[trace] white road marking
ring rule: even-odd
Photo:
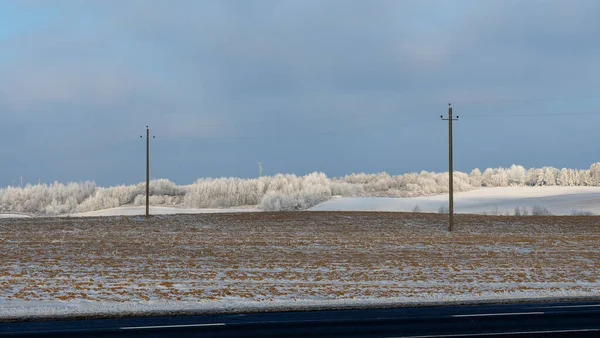
[[[455,315],[451,315],[451,317],[458,317],[456,318],[465,317],[477,317],[498,316],[506,316],[527,315],[542,315],[546,313],[542,312],[522,312],[520,313],[496,313],[476,314],[469,314]]]
[[[151,326],[129,327],[121,327],[118,329],[123,330],[133,330],[154,329],[179,328],[190,327],[207,327],[222,326],[226,326],[226,324],[224,323],[208,323],[204,324],[197,324],[175,325],[155,326]]]
[[[575,329],[573,330],[558,330],[536,331],[510,332],[479,333],[475,334],[459,334],[437,335],[430,335],[410,336],[406,336],[388,337],[391,338],[435,338],[452,337],[489,336],[515,335],[532,334],[539,334],[562,333],[573,333],[592,332],[596,332],[600,331],[600,329]]]
[[[567,305],[551,306],[539,307],[535,307],[535,309],[545,309],[564,308],[579,308],[596,307],[600,307],[600,304],[593,304],[589,305]]]

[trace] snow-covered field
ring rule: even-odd
[[[150,206],[150,213],[153,215],[162,215],[185,214],[214,213],[223,213],[246,212],[255,212],[260,210],[253,208],[207,209],[180,208],[176,207],[172,207]],[[124,206],[115,208],[88,212],[70,214],[71,217],[88,217],[111,216],[134,216],[145,215],[145,206]]]
[[[291,213],[243,213],[158,216],[147,219],[135,216],[72,218],[0,219],[0,317],[154,311],[159,310],[244,310],[253,308],[331,306],[346,304],[382,304],[513,298],[533,298],[559,296],[600,296],[600,217],[504,217],[456,215],[456,232],[446,232],[446,215],[431,214],[295,212]]]
[[[0,219],[9,218],[26,218],[31,216],[20,214],[2,213],[0,213]]]
[[[544,207],[554,215],[570,215],[574,212],[589,212],[600,215],[600,187],[526,186],[483,188],[471,191],[455,193],[455,212],[460,213],[499,215],[514,214],[515,208],[526,209],[531,213],[531,209],[536,205]],[[438,212],[439,208],[447,205],[448,194],[423,197],[405,198],[366,197],[335,197],[330,200],[312,207],[311,211],[389,211],[412,212],[417,205],[420,212]],[[228,208],[185,208],[181,206],[151,206],[151,214],[158,215],[212,213],[258,212],[262,210],[255,206]],[[138,206],[128,205],[115,208],[86,212],[67,214],[72,217],[125,216],[144,215],[146,206]],[[30,215],[10,213],[0,213],[0,218],[13,218],[30,217]]]
[[[585,187],[537,186],[535,187],[508,187],[486,188],[465,192],[455,193],[455,212],[459,213],[490,214],[504,215],[508,213],[512,215],[517,207],[531,210],[533,206],[538,205],[546,208],[554,215],[569,215],[574,211],[587,211],[600,215],[600,187]],[[408,198],[387,198],[365,197],[334,198],[309,209],[315,211],[396,211],[411,212],[417,205],[422,212],[437,212],[440,207],[448,204],[448,194],[424,197]]]
[[[103,302],[83,300],[61,301],[23,301],[13,300],[5,302],[0,301],[0,321],[29,318],[64,318],[124,315],[134,315],[138,316],[162,314],[204,314],[250,312],[277,311],[288,311],[330,309],[343,309],[363,307],[416,306],[429,305],[440,305],[491,302],[509,302],[528,300],[537,300],[544,301],[560,299],[581,300],[596,299],[599,294],[586,291],[561,290],[555,291],[539,291],[527,291],[495,292],[479,293],[475,296],[466,294],[458,295],[429,295],[423,298],[407,297],[375,298],[349,298],[312,300],[292,299],[255,300],[238,297],[230,297],[220,300],[205,300],[183,301],[156,300],[141,302]]]
[[[176,207],[150,206],[150,213],[153,215],[163,215],[186,214],[219,213],[255,212],[262,211],[255,207],[235,208],[190,208]],[[60,215],[57,217],[98,217],[121,216],[136,216],[145,215],[145,206],[124,206],[113,208],[94,211]],[[28,218],[34,216],[21,214],[0,213],[0,219],[17,218]]]

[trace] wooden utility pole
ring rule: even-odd
[[[150,154],[149,149],[150,145],[149,134],[149,129],[147,125],[146,132],[146,216],[149,216],[149,195],[150,195],[149,191],[150,177],[149,179],[150,173],[150,160],[149,158]]]
[[[150,131],[148,126],[146,126],[146,214],[147,218],[150,214],[149,207],[150,183]],[[140,136],[141,139],[144,136]],[[154,135],[153,138],[155,138]]]
[[[453,187],[453,139],[452,120],[458,120],[459,116],[453,117],[452,112],[452,107],[449,103],[448,113],[448,117],[444,118],[442,114],[441,119],[443,120],[447,120],[449,128],[449,231],[452,232],[454,225],[454,210]]]

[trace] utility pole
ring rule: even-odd
[[[453,187],[453,139],[452,120],[458,120],[460,116],[453,117],[452,112],[452,107],[449,103],[448,112],[448,117],[444,118],[442,114],[441,119],[443,120],[447,120],[449,128],[449,231],[452,232],[454,224],[454,210]]]
[[[259,178],[262,177],[262,162],[258,162],[258,166]]]
[[[147,218],[150,215],[149,208],[150,183],[150,131],[148,126],[146,126],[146,214]],[[140,136],[141,139],[144,136]],[[151,138],[155,138],[154,136]]]

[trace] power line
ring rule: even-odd
[[[554,101],[561,101],[578,100],[600,98],[600,95],[582,95],[580,96],[559,96],[537,97],[512,98],[502,99],[478,100],[453,101],[453,105],[475,105],[494,104],[517,103],[537,102]],[[328,120],[344,118],[349,118],[367,116],[380,116],[388,113],[392,114],[398,110],[391,107],[385,109],[385,111],[373,111],[362,113],[354,113],[342,115],[334,115],[310,117],[305,118],[306,121]],[[440,107],[446,105],[446,103],[436,102],[413,102],[406,100],[402,103],[398,102],[398,106],[405,104],[411,106],[417,106]],[[393,106],[391,104],[387,106]]]
[[[396,123],[389,123],[389,120],[373,119],[374,124],[366,125],[365,124],[348,126],[332,125],[330,130],[321,131],[310,128],[295,128],[296,133],[299,131],[314,136],[330,136],[336,134],[366,131],[384,128],[404,128],[426,123],[431,122],[431,118],[425,116],[427,112],[418,114],[423,118],[415,119],[410,119]],[[462,113],[468,115],[470,119],[478,119],[508,117],[539,117],[562,116],[573,116],[600,115],[600,110],[593,111],[573,112],[539,113],[511,113],[478,114]],[[236,135],[208,136],[180,135],[182,136],[166,135],[161,139],[168,140],[216,141],[230,142],[228,141],[246,141],[264,139],[265,137]],[[593,96],[566,97],[546,98],[533,98],[529,101],[540,100],[575,99],[596,97],[600,98],[600,94]],[[470,101],[470,103],[498,102],[508,102],[510,101]],[[125,143],[125,140],[112,140],[114,145]],[[225,126],[229,124],[212,124],[209,127]],[[361,116],[359,114],[350,114],[349,117]],[[261,121],[255,120],[246,122],[262,123]],[[379,114],[371,113],[364,116],[373,116]],[[517,102],[515,99],[510,102]],[[236,125],[239,123],[234,123],[231,125]],[[198,134],[202,134],[201,130]],[[518,101],[523,102],[524,100]]]
[[[402,102],[391,103],[385,104],[384,109],[359,112],[354,112],[346,114],[307,116],[300,117],[296,114],[284,119],[273,120],[271,119],[250,119],[243,121],[233,121],[221,123],[212,123],[205,125],[199,125],[197,129],[210,129],[227,128],[246,127],[250,125],[267,125],[303,122],[313,122],[376,116],[380,117],[393,116],[405,106],[428,107],[443,107],[448,103],[434,102],[412,102],[409,100],[402,100]],[[513,98],[501,99],[452,101],[454,106],[461,105],[485,105],[515,103],[540,102],[549,101],[562,101],[600,98],[600,95],[581,95],[579,96],[558,96],[536,97]],[[212,137],[188,137],[191,139],[215,139]],[[530,116],[523,114],[501,115],[503,116]],[[543,116],[564,115],[563,114],[537,114]],[[575,115],[591,115],[596,113],[576,113]],[[175,137],[183,139],[187,137]],[[249,139],[244,137],[238,139]],[[428,112],[423,115],[430,115]]]
[[[347,125],[343,127],[339,126],[332,126],[326,130],[321,131],[309,128],[303,129],[296,128],[294,132],[300,132],[307,135],[324,137],[346,133],[366,132],[376,130],[382,131],[382,128],[395,128],[397,129],[411,127],[431,122],[431,118],[425,117],[420,119],[414,119],[403,121],[399,123],[390,123],[386,120],[382,120],[372,121],[377,123],[366,125]],[[467,113],[470,119],[500,118],[501,117],[537,117],[560,116],[573,116],[600,115],[600,111],[588,111],[586,112],[568,112],[546,113],[525,113],[509,114],[511,113],[498,114],[472,115]],[[203,141],[220,141],[224,142],[237,141],[247,141],[265,139],[265,137],[253,136],[229,136],[225,135],[221,136],[200,136],[186,135],[184,136],[166,136],[161,138],[165,140],[180,140]]]
[[[250,140],[259,139],[258,137],[254,136],[198,136],[200,137],[192,136],[164,136],[166,137],[161,137],[161,139],[168,140],[199,140],[197,141],[206,140]]]
[[[570,116],[593,115],[600,115],[600,111],[590,111],[588,112],[572,112],[550,113],[534,113],[512,114],[497,114],[475,115],[469,117],[472,118],[486,118],[491,117],[489,118],[508,117],[526,117],[549,116]]]
[[[532,97],[528,98],[508,99],[485,100],[465,101],[461,101],[453,102],[453,104],[467,105],[486,104],[514,103],[538,102],[547,101],[557,101],[578,100],[585,99],[600,98],[600,95],[588,95],[586,96],[567,96],[545,97]]]
[[[181,140],[204,141],[221,141],[244,140],[253,140],[264,139],[264,137],[252,136],[196,136],[190,135],[174,136],[170,136],[161,136],[161,139],[166,140]],[[295,131],[299,131],[311,136],[327,136],[340,133],[350,132],[354,132],[362,130],[370,130],[381,127],[380,123],[366,127],[363,125],[351,125],[344,129],[340,128],[332,129],[321,131],[313,129],[300,129],[296,128]],[[385,123],[385,128],[386,127],[402,128],[430,122],[430,118],[420,118],[422,119],[410,120],[399,123],[386,123],[387,121],[376,121]]]

